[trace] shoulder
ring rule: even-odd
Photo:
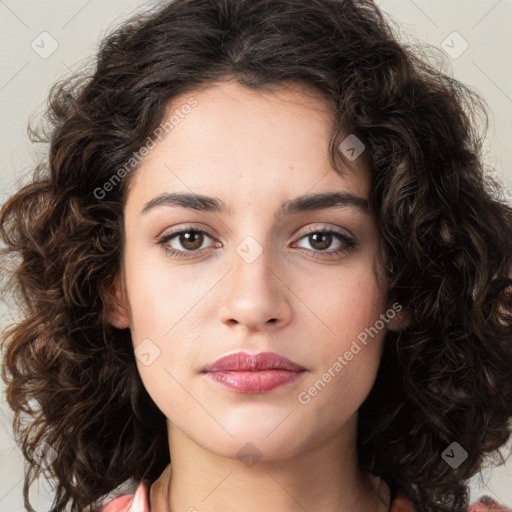
[[[470,506],[468,512],[483,512],[487,511],[500,512],[512,512],[512,509],[506,507],[500,504],[493,500],[490,496],[485,495],[480,498],[478,502]]]
[[[102,512],[150,512],[149,497],[150,486],[145,481],[141,481],[138,486],[135,494],[127,494],[117,497],[102,508]],[[468,512],[512,512],[512,510],[498,503],[488,496],[482,496],[479,501],[473,504],[469,507]],[[391,512],[415,512],[412,503],[403,494],[398,493],[392,503]]]
[[[512,512],[512,509],[506,508],[505,506],[501,505],[488,496],[482,496],[477,502],[469,506],[468,512]],[[402,494],[399,492],[392,503],[391,512],[415,512],[412,503]]]
[[[149,499],[149,486],[145,481],[141,480],[136,490],[135,494],[125,494],[114,499],[102,507],[101,512],[150,512]]]

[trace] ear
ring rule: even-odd
[[[122,277],[120,273],[117,273],[113,280],[112,284],[104,291],[104,316],[105,322],[110,324],[120,329],[129,328],[131,323],[130,319],[126,288]]]
[[[391,306],[389,307],[386,313],[389,319],[387,323],[387,326],[389,330],[397,332],[402,330],[406,328],[410,324],[410,320],[408,314],[398,302],[396,302]]]

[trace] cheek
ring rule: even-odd
[[[361,268],[359,272],[348,272],[336,282],[331,282],[328,295],[329,301],[322,300],[319,291],[315,292],[318,310],[322,312],[322,323],[326,328],[319,332],[313,349],[317,365],[298,396],[299,403],[314,410],[313,417],[317,421],[335,425],[349,418],[358,408],[372,388],[379,367],[386,327],[380,318],[385,312],[386,299],[384,291],[380,286],[374,273],[367,268]]]
[[[184,267],[168,265],[162,261],[162,256],[150,254],[149,258],[137,253],[134,248],[125,261],[125,266],[127,277],[127,289],[132,317],[131,324],[133,341],[136,345],[146,337],[155,338],[165,343],[181,325],[182,320],[194,314],[194,307],[208,291],[211,286],[209,280],[195,281],[191,271]]]
[[[316,339],[311,348],[312,352],[321,358],[324,365],[330,365],[334,356],[341,354],[350,349],[351,342],[358,339],[364,342],[366,337],[367,344],[365,352],[375,352],[373,347],[379,343],[369,343],[376,340],[378,336],[369,337],[367,333],[385,312],[386,302],[386,290],[382,288],[373,269],[370,265],[365,265],[363,261],[360,265],[342,270],[314,281],[306,277],[302,280],[298,294],[310,313],[311,322],[309,331]]]
[[[178,384],[183,379],[177,372],[178,366],[174,367],[173,362],[183,363],[187,358],[187,353],[183,353],[184,347],[174,332],[180,328],[180,320],[186,313],[186,309],[190,309],[189,302],[186,298],[187,288],[179,291],[169,280],[169,272],[165,273],[165,269],[150,262],[134,251],[127,251],[125,264],[131,321],[130,329],[137,367],[145,388],[153,400],[159,407],[166,403],[165,396],[180,396],[180,388]]]
[[[304,383],[297,395],[297,401],[305,410],[305,417],[311,418],[328,431],[333,433],[355,413],[366,398],[374,383],[380,363],[385,329],[376,334],[372,333],[364,343],[359,340],[356,335],[352,336],[347,332],[347,337],[339,338],[337,344],[326,345],[322,358],[322,362]],[[359,327],[352,332],[358,332]]]

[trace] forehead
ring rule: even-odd
[[[172,117],[177,122],[169,132],[154,145],[131,180],[128,199],[136,199],[139,206],[142,200],[161,192],[178,189],[192,193],[214,195],[234,200],[238,197],[245,197],[251,200],[268,202],[270,195],[281,195],[284,201],[291,192],[295,197],[314,190],[345,190],[367,198],[369,182],[366,170],[356,164],[353,169],[344,169],[341,177],[332,167],[329,156],[329,147],[333,126],[333,110],[328,101],[311,90],[296,86],[268,91],[252,90],[230,80],[176,97],[168,106],[162,122]],[[180,112],[180,107],[190,103],[192,97],[195,107]]]

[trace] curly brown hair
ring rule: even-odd
[[[499,195],[499,185],[487,175],[482,155],[483,136],[476,130],[478,114],[487,122],[486,104],[474,91],[441,71],[439,62],[430,62],[425,49],[400,43],[389,22],[370,0],[176,0],[136,15],[103,39],[92,74],[80,73],[54,84],[49,95],[46,134],[31,130],[32,139],[50,142],[48,159],[37,166],[32,179],[5,203],[0,213],[4,276],[9,276],[3,291],[16,297],[22,316],[4,330],[2,378],[7,385],[7,401],[15,413],[13,427],[28,464],[23,491],[25,506],[33,512],[28,496],[30,484],[45,470],[38,455],[43,445],[55,451],[47,469],[56,480],[54,508],[96,511],[107,494],[128,479],[155,481],[170,461],[165,417],[148,395],[138,374],[129,329],[118,329],[108,323],[105,310],[112,283],[122,258],[123,206],[136,166],[114,186],[112,179],[161,123],[167,104],[179,95],[233,77],[242,85],[256,90],[292,81],[313,87],[337,106],[330,150],[333,163],[344,157],[338,149],[341,133],[354,133],[367,147],[363,155],[371,171],[370,207],[378,222],[385,248],[383,261],[390,284],[388,300],[401,303],[409,321],[399,332],[388,331],[376,383],[359,411],[358,451],[361,467],[387,481],[394,496],[398,490],[406,494],[419,512],[466,511],[469,497],[467,480],[479,471],[486,456],[498,450],[510,437],[509,422],[512,412],[512,210]],[[441,461],[441,452],[455,440],[467,451],[467,459],[456,469]]]

